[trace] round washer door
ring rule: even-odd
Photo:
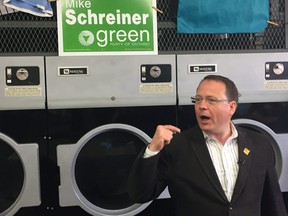
[[[144,210],[151,202],[143,204],[134,204],[129,198],[127,190],[127,180],[131,166],[141,150],[151,141],[150,137],[142,131],[132,126],[124,124],[108,124],[95,128],[87,133],[75,144],[57,145],[57,152],[58,164],[60,168],[60,178],[61,184],[59,187],[59,198],[60,206],[79,206],[88,213],[99,216],[110,215],[121,215],[132,216]]]
[[[274,151],[275,159],[275,166],[278,177],[280,179],[282,168],[283,163],[281,151],[278,144],[277,140],[277,136],[272,129],[271,129],[265,125],[257,121],[249,119],[236,119],[232,122],[236,125],[244,127],[255,131],[265,135],[270,141],[270,142],[272,145]]]
[[[40,190],[39,175],[38,144],[18,144],[12,139],[4,134],[0,133],[0,168],[1,172],[0,185],[0,216],[8,216],[13,215],[22,207],[24,207],[40,205]]]

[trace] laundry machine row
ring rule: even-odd
[[[0,57],[1,68],[5,75],[0,78],[1,86],[1,93],[0,116],[1,121],[0,132],[0,155],[2,175],[0,186],[0,215],[24,215],[100,215],[140,215],[170,215],[169,193],[165,190],[156,201],[140,204],[136,204],[131,201],[128,195],[126,182],[131,165],[141,149],[149,143],[157,124],[176,124],[176,72],[175,55],[163,55],[161,56],[125,56],[89,57]]]
[[[149,143],[158,124],[173,124],[184,130],[196,124],[191,97],[195,94],[196,88],[201,79],[208,74],[219,74],[231,78],[237,85],[241,94],[239,106],[233,122],[264,134],[272,141],[276,159],[275,165],[279,178],[279,182],[284,196],[287,201],[288,181],[288,149],[287,140],[288,136],[287,117],[288,96],[287,71],[287,54],[283,53],[245,54],[162,55],[152,56],[44,57],[25,57],[0,57],[0,69],[4,72],[4,76],[0,77],[1,87],[0,120],[0,155],[2,176],[0,184],[0,216],[9,215],[88,215],[102,216],[109,215],[143,216],[150,215],[172,215],[169,194],[166,189],[156,201],[140,204],[133,203],[129,198],[126,188],[126,182],[130,167],[141,149]]]

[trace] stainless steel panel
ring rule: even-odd
[[[94,57],[46,57],[47,71],[47,82],[48,108],[74,108],[107,107],[136,106],[176,105],[176,70],[175,55],[164,55],[156,56],[112,56],[106,57],[102,56]],[[162,78],[170,73],[171,79]],[[159,66],[161,74],[157,76],[158,70]],[[143,74],[151,76],[146,79]],[[153,64],[156,68],[153,69]]]
[[[288,101],[288,79],[285,77],[288,72],[288,67],[285,68],[282,74],[277,75],[275,79],[270,79],[265,76],[267,71],[266,64],[268,62],[278,62],[282,63],[288,61],[288,53],[260,53],[242,54],[236,53],[238,54],[208,54],[186,55],[178,55],[177,58],[178,87],[179,97],[179,104],[184,105],[191,104],[191,99],[189,98],[195,94],[197,86],[202,78],[209,74],[217,74],[226,76],[233,80],[237,86],[241,96],[239,100],[240,103],[261,102],[269,102]],[[191,72],[190,66],[204,67],[203,70]],[[212,66],[212,65],[216,66],[214,72]],[[209,66],[212,68],[206,68],[205,70],[205,66]]]
[[[8,110],[45,109],[45,87],[44,64],[44,57],[0,57],[0,71],[2,71],[2,76],[0,76],[0,99],[1,101],[0,106],[0,110]]]

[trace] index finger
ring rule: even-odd
[[[180,133],[181,131],[182,130],[177,127],[172,125],[164,125],[164,127],[174,133]]]

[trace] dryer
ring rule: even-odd
[[[44,138],[46,129],[44,122],[45,116],[45,98],[44,57],[30,57],[28,62],[26,57],[0,57],[0,71],[2,71],[2,76],[0,76],[0,81],[1,85],[0,92],[0,163],[1,170],[0,187],[0,216],[21,215],[21,216],[30,215],[42,215],[44,211],[40,205],[42,200],[40,190],[41,186],[40,181],[41,177],[40,172],[40,166],[45,150],[45,142]]]
[[[171,214],[169,202],[169,193],[165,190],[157,200],[143,204],[133,203],[129,198],[126,184],[131,165],[138,154],[150,141],[158,124],[176,124],[176,72],[175,55],[148,56],[141,56],[53,57],[46,57],[49,142],[50,159],[55,168],[50,180],[53,184],[51,191],[54,195],[53,211],[55,215],[94,215],[98,216],[113,215],[124,215],[128,216],[137,215],[167,215]]]
[[[288,118],[287,110],[288,106],[288,53],[242,53],[232,54],[208,54],[186,55],[177,55],[177,61],[179,104],[179,126],[182,130],[190,127],[196,123],[194,108],[191,102],[191,98],[196,93],[196,89],[200,81],[208,74],[217,74],[225,76],[234,81],[241,95],[238,107],[233,119],[235,124],[244,126],[264,134],[270,139],[274,150],[276,160],[275,165],[279,179],[279,183],[284,196],[287,196],[288,186]]]

